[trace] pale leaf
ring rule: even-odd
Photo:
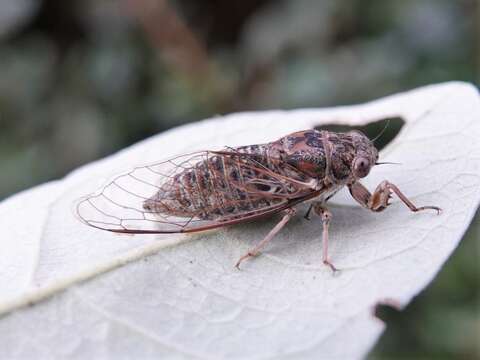
[[[110,157],[79,169],[65,178],[13,196],[0,204],[0,313],[0,358],[7,358],[180,358],[362,358],[372,347],[385,327],[373,314],[375,304],[386,302],[404,306],[429,283],[458,244],[478,205],[480,196],[480,103],[477,91],[466,83],[449,83],[423,88],[363,105],[330,109],[312,109],[242,113],[219,117],[178,128],[151,138]],[[287,133],[328,123],[361,124],[392,116],[401,116],[407,121],[400,134],[381,154],[381,160],[400,162],[402,166],[376,167],[363,183],[371,190],[383,179],[391,180],[418,205],[437,205],[445,210],[439,217],[433,212],[412,213],[395,198],[387,211],[378,214],[367,212],[342,192],[333,199],[330,256],[341,272],[336,276],[321,263],[321,223],[319,219],[305,220],[301,212],[274,240],[262,255],[245,263],[241,272],[233,267],[237,259],[270,230],[278,217],[192,236],[150,235],[122,236],[90,228],[79,222],[72,212],[72,205],[76,199],[95,190],[113,175],[135,166],[193,150],[273,141]]]

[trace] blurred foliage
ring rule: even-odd
[[[396,137],[406,122],[400,117],[390,117],[387,118],[371,122],[365,125],[352,126],[335,124],[325,124],[314,128],[318,130],[327,130],[335,132],[346,132],[354,130],[358,130],[365,134],[370,139],[374,142],[376,149],[381,150]]]
[[[371,359],[480,359],[480,290],[479,286],[480,270],[478,263],[480,252],[478,241],[480,237],[480,212],[477,212],[473,224],[465,235],[458,248],[442,269],[433,283],[410,303],[405,310],[399,312],[390,308],[385,308],[380,311],[380,318],[386,321],[388,327],[371,355]]]
[[[113,152],[134,142],[177,125],[228,112],[261,109],[328,106],[361,102],[427,84],[452,80],[476,81],[479,74],[478,2],[474,0],[407,0],[403,1],[359,0],[246,0],[239,2],[212,0],[86,0],[82,1],[36,0],[0,0],[0,161],[2,168],[0,199],[35,184],[62,176],[75,167]],[[388,329],[372,357],[480,357],[477,341],[480,325],[479,314],[478,219],[468,235],[433,285],[398,316],[387,316]]]

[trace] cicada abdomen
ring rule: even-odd
[[[203,153],[202,159],[190,167],[186,168],[161,185],[158,191],[143,204],[145,209],[153,212],[183,217],[196,217],[206,220],[227,219],[262,208],[277,204],[279,199],[274,197],[266,198],[260,195],[264,192],[287,191],[285,184],[277,183],[273,184],[268,177],[268,172],[257,166],[252,166],[252,158],[246,159],[241,155],[226,151],[227,152],[207,152]]]

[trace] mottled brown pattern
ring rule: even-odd
[[[268,161],[266,155],[262,154],[263,148],[259,146],[252,146],[225,150],[236,155],[214,154],[190,169],[183,171],[170,181],[162,185],[158,193],[147,202],[147,206],[152,206],[155,211],[166,214],[185,217],[194,216],[204,219],[216,219],[231,215],[239,214],[271,206],[286,201],[280,198],[266,198],[260,194],[275,191],[271,178],[262,172],[261,166],[271,170],[277,169],[274,163]],[[241,153],[252,155],[245,158],[241,157]]]
[[[178,174],[171,181],[164,183],[158,192],[145,205],[160,213],[184,217],[195,216],[204,219],[218,219],[270,207],[285,202],[288,195],[292,198],[304,196],[307,190],[301,191],[288,181],[282,181],[271,174],[277,174],[284,177],[305,183],[313,179],[318,180],[319,187],[332,187],[332,179],[337,183],[335,187],[346,184],[352,177],[352,163],[357,151],[367,149],[372,145],[365,142],[366,137],[357,133],[349,133],[343,134],[328,132],[326,138],[331,163],[329,176],[327,180],[325,145],[320,130],[308,130],[291,134],[271,143],[230,148],[221,153],[212,152],[210,156]],[[283,196],[275,197],[277,192]]]

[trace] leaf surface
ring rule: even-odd
[[[200,358],[362,358],[372,348],[385,326],[372,315],[375,304],[386,302],[403,307],[430,282],[460,241],[480,201],[480,100],[475,88],[465,83],[448,83],[422,88],[362,105],[329,109],[310,109],[241,113],[211,119],[174,129],[146,140],[105,159],[80,168],[61,180],[40,186],[11,197],[0,204],[0,225],[3,230],[0,250],[0,358],[36,357],[107,358],[149,357]],[[385,213],[373,214],[361,208],[343,192],[333,199],[330,250],[331,261],[342,270],[336,277],[321,262],[321,223],[319,219],[306,220],[299,213],[260,256],[244,264],[241,272],[233,268],[235,261],[269,231],[279,219],[274,218],[195,235],[145,235],[123,236],[88,228],[73,216],[72,205],[76,199],[95,190],[112,176],[137,165],[157,161],[183,152],[273,141],[287,133],[329,123],[357,125],[392,116],[401,116],[407,122],[399,135],[380,153],[381,161],[401,162],[402,166],[377,166],[363,182],[371,191],[383,178],[393,182],[418,205],[437,205],[445,210],[440,216],[427,212],[413,214],[395,198]]]

